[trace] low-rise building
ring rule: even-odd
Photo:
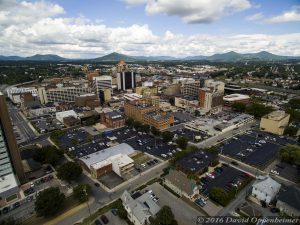
[[[183,173],[183,172],[175,170],[171,170],[168,175],[164,178],[164,185],[165,185],[171,189],[180,196],[183,196],[189,199],[195,198],[193,197],[198,194],[199,194],[199,190],[197,185],[195,181],[187,178],[186,174]]]
[[[98,107],[100,104],[99,100],[95,94],[85,94],[83,95],[75,96],[75,105],[79,107],[89,107],[93,109],[96,107]]]
[[[274,111],[262,117],[260,123],[260,129],[265,131],[268,132],[279,135],[283,135],[285,129],[288,125],[290,116],[289,114],[284,112],[285,111]]]
[[[63,119],[67,117],[73,117],[78,118],[78,116],[74,110],[69,110],[67,111],[57,112],[56,114],[56,118],[59,122],[63,123],[64,122]]]
[[[264,177],[258,177],[254,184],[252,186],[252,196],[261,201],[263,201],[267,203],[268,204],[275,198],[278,193],[280,189],[281,185],[270,177],[268,176]]]
[[[86,171],[90,172],[93,177],[98,178],[108,173],[113,172],[122,177],[126,173],[134,169],[134,161],[129,157],[135,155],[136,153],[132,147],[125,143],[120,144],[111,147],[91,154],[80,158],[79,161],[81,165]]]
[[[282,211],[286,213],[291,216],[300,216],[300,191],[299,187],[291,186],[292,187],[287,187],[287,189],[280,192],[277,198],[277,200],[276,207],[280,209],[280,211]]]
[[[225,106],[231,106],[235,103],[239,103],[248,104],[250,101],[250,97],[248,95],[236,94],[229,94],[231,95],[227,95],[223,97],[223,102]]]
[[[176,162],[176,168],[187,174],[201,175],[202,174],[207,171],[208,167],[212,165],[214,161],[218,159],[218,155],[210,152],[205,151],[201,151],[186,156]]]
[[[129,191],[124,191],[124,192],[121,197],[122,203],[124,207],[125,211],[126,209],[128,219],[135,225],[145,225],[150,223],[149,219],[150,217],[154,217],[156,214],[160,209],[160,208],[151,198],[150,193],[147,192],[141,195],[142,194],[134,195],[130,195]]]
[[[125,126],[125,117],[120,113],[116,111],[113,111],[109,112],[105,112],[101,113],[101,123],[105,124],[108,127],[113,128],[117,128]]]

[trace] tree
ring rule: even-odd
[[[199,110],[195,110],[194,113],[195,116],[198,117],[201,115]]]
[[[56,188],[52,187],[40,192],[35,202],[35,209],[37,216],[42,216],[47,217],[55,215],[55,214],[61,210],[64,204],[65,197],[63,193],[60,192],[59,188]]]
[[[77,163],[73,162],[67,162],[60,166],[57,171],[57,176],[59,179],[67,181],[69,183],[73,180],[77,179],[82,173],[82,169]]]
[[[136,130],[138,130],[142,127],[142,123],[138,121],[134,121],[133,126]]]
[[[256,118],[260,118],[265,115],[273,111],[273,108],[269,106],[266,106],[262,104],[258,103],[254,103],[250,105],[251,106],[246,107],[246,112],[252,115]]]
[[[176,143],[179,148],[184,149],[186,148],[188,143],[188,139],[184,137],[180,136],[182,137],[178,137],[176,140]]]
[[[155,218],[154,219],[152,218],[150,222],[151,222],[152,225],[172,225],[177,224],[177,223],[174,218],[174,214],[172,212],[171,208],[168,206],[163,206],[159,212],[157,213]]]
[[[64,132],[60,130],[56,130],[54,131],[50,134],[50,138],[54,143],[58,144],[59,141],[62,135],[63,137],[64,133]]]
[[[159,136],[161,132],[155,127],[153,125],[151,128],[151,133],[155,136]]]
[[[125,123],[127,126],[132,128],[133,127],[134,119],[129,117],[129,118],[126,119]]]
[[[98,121],[99,119],[95,116],[92,117],[87,119],[84,123],[86,126],[90,126],[95,125]]]
[[[217,187],[213,187],[211,190],[210,194],[210,198],[216,202],[222,205],[222,206],[226,206],[234,196],[235,195],[231,193],[233,192],[229,192],[227,193],[224,189]]]
[[[81,184],[77,185],[77,186],[73,188],[73,197],[79,201],[80,203],[88,201],[89,195],[91,191],[91,186],[87,184]]]
[[[161,133],[164,142],[167,142],[172,141],[173,137],[174,137],[174,133],[173,133],[169,131],[164,131],[163,133],[162,131],[162,135]]]
[[[296,109],[300,109],[300,99],[299,98],[296,98],[289,100],[288,105],[289,108]]]
[[[122,219],[125,219],[123,220],[127,219],[127,212],[124,207],[121,200],[117,201],[115,208],[117,209],[118,216]]]
[[[58,149],[54,146],[44,146],[46,147],[38,148],[34,151],[33,158],[34,160],[43,164],[49,163],[50,164],[54,166],[56,166],[62,158],[63,156],[63,151],[59,149]]]
[[[233,111],[240,112],[245,112],[246,108],[246,104],[237,102],[235,103],[233,103],[231,107]]]
[[[149,133],[150,131],[150,126],[147,124],[142,124],[140,128],[141,131],[144,132]]]
[[[292,136],[296,136],[297,132],[298,132],[298,128],[292,126],[288,126],[285,130],[284,133],[285,135]]]
[[[279,153],[281,160],[291,164],[300,166],[300,147],[295,145],[291,145],[289,144],[280,149],[280,153]]]

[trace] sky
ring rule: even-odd
[[[102,56],[112,52],[116,52],[133,56],[169,56],[182,57],[200,55],[209,55],[231,51],[235,51],[239,53],[252,53],[262,51],[268,51],[274,54],[300,56],[300,0],[21,0],[0,0],[0,55],[7,55],[30,56],[36,54],[54,54],[70,58],[90,58]]]

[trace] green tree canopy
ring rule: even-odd
[[[279,153],[281,160],[291,164],[300,166],[300,147],[295,145],[291,145],[289,144],[280,149],[280,153]]]
[[[297,127],[289,126],[285,129],[284,133],[285,135],[294,136],[297,134],[298,130],[298,128]]]
[[[162,131],[162,135],[161,133],[164,142],[167,142],[172,141],[173,137],[174,137],[174,133],[173,133],[169,131],[164,131],[163,133]]]
[[[172,212],[171,208],[168,206],[163,206],[160,210],[156,215],[154,219],[153,217],[150,222],[151,222],[151,225],[173,225],[177,224],[176,220],[174,218],[174,214]]]
[[[129,127],[133,127],[134,121],[134,119],[129,117],[129,118],[126,119],[125,124]]]
[[[199,110],[195,110],[194,113],[194,114],[196,117],[200,116],[200,111]]]
[[[239,112],[245,112],[246,108],[246,104],[237,102],[233,104],[232,105],[231,107],[234,111]]]
[[[246,112],[252,115],[256,118],[260,118],[265,115],[273,111],[273,108],[269,106],[266,106],[262,104],[258,103],[254,103],[246,107]]]
[[[73,188],[73,197],[79,201],[80,203],[88,201],[89,195],[91,191],[91,186],[87,184],[81,184],[77,185],[77,186]]]
[[[33,155],[33,159],[43,164],[48,163],[54,166],[56,166],[62,158],[63,156],[63,151],[59,149],[58,149],[54,146],[44,146],[46,147],[38,148],[37,148]]]
[[[296,109],[300,109],[300,98],[295,98],[290,100],[289,99],[288,106],[289,108]]]
[[[52,216],[59,212],[63,207],[64,202],[65,198],[64,194],[60,192],[59,188],[56,188],[52,187],[40,192],[35,202],[35,209],[37,216],[41,216],[46,217]]]
[[[57,176],[59,179],[67,181],[69,183],[74,180],[78,178],[82,173],[82,168],[77,163],[73,162],[67,162],[60,166],[57,171]]]
[[[155,127],[152,126],[151,129],[151,133],[155,136],[159,136],[161,132],[159,131],[161,130],[159,130]]]
[[[184,149],[186,148],[188,143],[188,139],[184,137],[181,136],[176,139],[176,143],[179,148]]]

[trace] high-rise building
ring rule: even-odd
[[[24,183],[26,180],[21,158],[13,131],[11,121],[6,102],[5,97],[0,91],[0,190],[1,206],[19,197],[18,195],[19,191],[18,184],[19,182]]]
[[[200,81],[189,81],[182,83],[181,88],[181,93],[184,97],[185,96],[197,97],[199,93],[200,83]]]
[[[97,94],[99,95],[100,90],[107,89],[111,89],[112,87],[112,77],[110,76],[101,76],[97,77],[94,77],[94,81],[93,79],[94,84],[94,88]]]
[[[136,73],[134,72],[120,72],[122,73],[117,73],[117,84],[118,90],[122,90],[133,89],[136,87]]]
[[[110,101],[111,99],[111,89],[106,88],[108,89],[103,89],[99,90],[99,94],[100,104],[103,105],[105,103]]]
[[[223,93],[216,91],[213,90],[209,88],[201,88],[199,92],[199,104],[200,108],[204,110],[209,112],[216,113],[222,111],[223,99]]]

